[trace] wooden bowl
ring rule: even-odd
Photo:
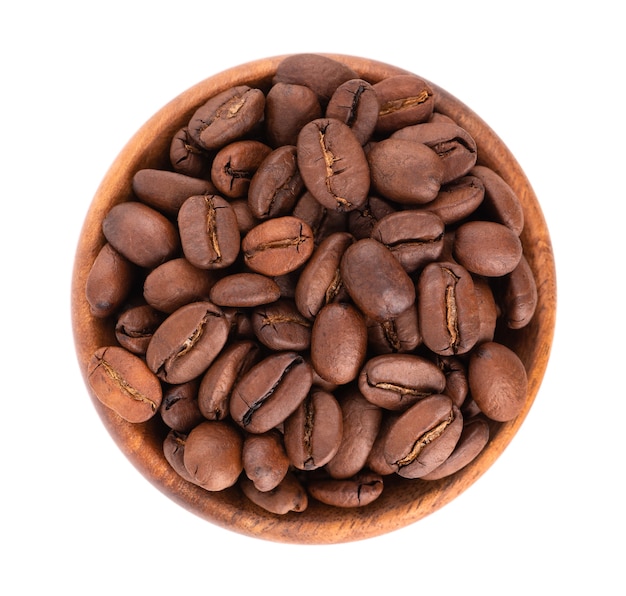
[[[497,459],[518,431],[534,401],[546,369],[552,343],[555,321],[556,299],[555,267],[550,237],[540,206],[528,180],[512,154],[488,125],[460,101],[433,83],[437,98],[437,110],[451,117],[474,137],[478,146],[479,163],[491,167],[514,189],[522,204],[526,222],[521,237],[525,254],[538,283],[538,304],[533,321],[525,329],[510,333],[507,341],[525,364],[529,381],[527,400],[521,414],[511,422],[493,425],[491,440],[478,458],[456,474],[438,481],[411,481],[386,477],[383,495],[367,507],[355,509],[332,508],[310,499],[306,511],[281,516],[268,513],[249,502],[236,487],[217,493],[210,493],[181,479],[166,462],[161,448],[166,431],[157,416],[144,424],[130,424],[102,405],[93,394],[86,380],[87,364],[96,348],[114,341],[112,325],[91,316],[84,291],[88,271],[104,241],[100,223],[112,206],[132,198],[131,181],[134,173],[141,168],[167,168],[170,138],[187,123],[194,111],[210,97],[234,85],[268,86],[279,62],[286,56],[277,56],[238,66],[207,78],[172,100],[141,127],[116,158],[95,194],[84,223],[76,251],[72,285],[72,315],[76,352],[88,392],[105,426],[119,447],[139,471],[156,487],[178,504],[207,521],[242,534],[279,542],[314,544],[349,542],[377,536],[412,524],[447,504],[473,484]],[[376,61],[357,57],[327,54],[344,62],[371,83],[406,70]]]

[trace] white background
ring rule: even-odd
[[[624,385],[624,161],[625,157],[623,23],[614,2],[395,2],[371,3],[225,2],[77,2],[5,2],[0,9],[1,111],[0,176],[1,222],[1,391],[0,594],[194,594],[251,592],[261,594],[543,594],[625,594],[624,435],[626,389]],[[304,51],[334,52],[373,58],[414,71],[450,91],[486,120],[517,157],[537,193],[552,235],[558,275],[558,319],[551,360],[536,402],[516,438],[490,471],[457,500],[417,524],[379,538],[335,546],[291,546],[244,537],[202,521],[165,498],[130,465],[108,436],[87,396],[75,357],[71,335],[69,297],[73,256],[83,219],[105,171],[134,132],[165,103],[197,82],[224,69],[261,57]]]

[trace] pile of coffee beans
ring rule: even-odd
[[[111,208],[102,221],[103,243],[84,288],[93,316],[109,321],[118,342],[98,348],[89,364],[88,381],[98,399],[127,421],[140,424],[158,415],[164,424],[164,457],[183,479],[212,492],[237,486],[255,504],[276,514],[305,510],[311,498],[336,507],[363,507],[379,497],[389,474],[404,482],[429,482],[455,473],[474,459],[488,443],[493,425],[514,419],[525,406],[528,376],[518,355],[497,338],[499,329],[520,329],[530,322],[537,304],[537,287],[519,239],[525,219],[518,196],[497,172],[481,164],[474,138],[451,118],[437,111],[437,95],[426,81],[412,74],[400,74],[370,83],[342,62],[322,55],[299,54],[284,59],[264,89],[239,84],[210,98],[171,139],[168,169],[141,169],[134,174],[131,197]]]

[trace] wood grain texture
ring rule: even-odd
[[[101,405],[90,390],[86,380],[87,363],[96,348],[114,342],[111,322],[98,320],[91,316],[84,292],[88,272],[104,240],[101,230],[102,219],[113,205],[131,198],[131,178],[137,169],[165,167],[170,139],[189,119],[197,107],[210,97],[234,85],[247,84],[267,89],[277,65],[286,56],[276,56],[235,67],[204,80],[175,98],[144,124],[118,155],[97,190],[85,219],[76,252],[71,291],[72,319],[77,358],[85,380],[86,389],[105,426],[118,446],[138,470],[155,486],[175,502],[207,521],[243,534],[280,542],[314,544],[338,543],[371,538],[412,524],[444,506],[463,492],[484,474],[508,445],[523,422],[536,397],[548,363],[554,331],[556,310],[556,278],[554,258],[548,229],[537,197],[519,164],[498,136],[471,109],[432,82],[438,97],[436,109],[452,117],[475,138],[478,146],[479,162],[492,168],[513,188],[522,203],[526,223],[521,236],[525,254],[536,278],[538,287],[538,306],[532,323],[522,330],[508,333],[506,340],[517,351],[528,371],[529,389],[525,405],[520,415],[510,422],[493,426],[493,435],[489,444],[475,461],[453,476],[433,482],[386,477],[383,496],[365,508],[346,510],[328,507],[311,499],[307,511],[282,516],[271,514],[251,504],[236,487],[217,493],[210,493],[182,480],[167,463],[161,450],[165,429],[157,420],[132,426]],[[341,60],[371,82],[406,71],[377,61],[350,56],[326,54]]]

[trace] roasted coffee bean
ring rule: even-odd
[[[389,465],[384,454],[384,447],[390,427],[391,427],[403,412],[398,411],[387,411],[383,417],[380,428],[366,461],[366,467],[372,471],[383,476],[394,474],[396,470],[394,466]]]
[[[271,149],[268,145],[255,140],[242,140],[230,143],[219,151],[212,162],[211,179],[220,193],[225,197],[232,199],[246,197],[253,177],[263,160],[271,153]]]
[[[478,276],[473,277],[477,301],[479,324],[479,330],[476,345],[486,341],[492,341],[494,337],[496,328],[499,311],[491,287],[485,278]]]
[[[355,242],[345,250],[340,266],[341,279],[353,301],[365,315],[375,320],[383,321],[395,318],[415,303],[415,286],[399,262],[385,246],[373,239],[363,239]]]
[[[504,314],[507,326],[512,329],[520,329],[526,326],[532,320],[537,306],[538,296],[537,287],[535,279],[527,259],[522,255],[519,264],[510,274],[506,275],[503,281],[504,290],[502,300]]]
[[[154,332],[167,316],[146,303],[141,305],[130,307],[119,315],[115,327],[115,336],[120,345],[136,355],[145,355],[146,350]]]
[[[408,210],[393,213],[384,217],[376,223],[371,233],[371,237],[387,247],[407,272],[411,273],[421,268],[429,262],[437,260],[443,250],[444,222],[436,215],[427,211]]]
[[[210,300],[219,306],[238,307],[253,307],[274,302],[280,298],[280,288],[272,278],[256,273],[241,272],[228,275],[218,280],[210,290]]]
[[[376,500],[382,493],[384,485],[382,477],[378,474],[368,471],[364,471],[352,478],[343,480],[325,479],[314,479],[308,483],[307,488],[312,497],[325,504],[337,507],[349,508],[366,506]]]
[[[254,226],[258,224],[259,220],[255,218],[250,209],[247,198],[243,198],[241,199],[235,199],[230,201],[230,204],[235,213],[238,228],[241,235],[244,235],[251,230]]]
[[[470,354],[468,369],[468,378],[471,395],[480,409],[486,416],[495,421],[504,422],[514,419],[522,410],[526,401],[528,382],[526,371],[524,365],[516,353],[502,344],[494,342],[485,342]]]
[[[266,219],[290,214],[297,199],[302,193],[304,186],[297,164],[296,148],[293,144],[277,148],[266,156],[257,169],[250,181],[248,193],[248,201],[252,214],[259,219]]]
[[[477,148],[476,143],[470,134],[458,125],[439,122],[426,122],[421,124],[405,127],[393,133],[390,137],[410,140],[424,144],[431,148],[440,158],[444,166],[442,185],[451,182],[467,174],[477,162]]]
[[[102,224],[103,234],[112,247],[133,263],[141,267],[153,268],[175,256],[180,247],[180,239],[176,227],[163,215],[154,209],[142,203],[133,200],[113,206],[105,217]]]
[[[204,179],[208,179],[210,175],[211,163],[212,158],[210,154],[195,144],[191,138],[187,127],[182,127],[174,136],[170,145],[169,157],[171,165],[175,172],[189,176]],[[208,191],[211,194],[215,194],[216,188]],[[201,194],[195,191],[190,194]]]
[[[376,223],[381,219],[387,215],[395,212],[396,210],[389,202],[376,196],[369,196],[364,206],[360,209],[352,211],[348,214],[348,231],[357,239],[369,238]]]
[[[440,393],[444,390],[446,382],[445,375],[433,362],[422,357],[412,354],[386,354],[370,358],[364,365],[359,375],[358,386],[361,393],[368,401],[380,407],[390,410],[406,410],[414,403],[431,395]]]
[[[367,142],[374,131],[378,120],[379,107],[378,98],[372,85],[363,79],[351,79],[338,86],[331,97],[326,110],[325,117],[339,120],[351,128],[359,142],[363,145]]]
[[[232,392],[234,387],[248,370],[260,360],[260,348],[254,341],[242,340],[227,345],[202,376],[198,391],[198,406],[203,416],[209,420],[221,420],[229,416],[229,406]]]
[[[492,169],[478,164],[469,173],[482,181],[485,189],[484,198],[481,209],[487,217],[510,228],[516,235],[520,235],[524,225],[524,214],[520,201],[516,194],[506,181]]]
[[[252,433],[263,433],[280,424],[294,411],[307,395],[312,383],[312,375],[311,368],[301,355],[295,352],[278,352],[267,357],[250,369],[236,385],[233,390],[230,402],[230,413],[234,421],[245,430]]]
[[[314,320],[311,337],[311,361],[315,370],[320,376],[328,381],[339,385],[348,383],[356,378],[365,359],[367,348],[367,330],[363,316],[355,307],[346,303],[330,303],[322,307]]]
[[[169,315],[154,333],[146,352],[146,364],[162,380],[171,384],[178,384],[186,382],[202,374],[220,352],[227,339],[229,327],[223,312],[215,305],[207,301],[201,301],[186,305]]]
[[[483,201],[484,195],[484,186],[481,180],[475,176],[468,175],[460,178],[448,184],[442,186],[434,200],[423,206],[424,209],[439,216],[446,226],[460,221],[474,213]]]
[[[376,354],[401,353],[412,351],[421,344],[421,335],[419,331],[417,308],[415,304],[395,318],[382,321],[377,321],[370,319],[366,320],[368,336],[368,347]]]
[[[420,274],[417,285],[418,291],[418,313],[420,330],[424,344],[436,354],[445,355],[466,354],[476,343],[480,328],[480,324],[476,293],[472,276],[460,265],[450,262],[436,262],[426,266]]]
[[[243,468],[247,478],[252,481],[257,491],[266,492],[275,489],[285,477],[289,470],[290,462],[285,450],[282,434],[276,428],[262,434],[248,434],[244,440],[242,456]]]
[[[297,137],[303,126],[309,122],[322,116],[322,110],[316,93],[311,89],[303,85],[284,83],[277,83],[271,87],[266,97],[265,116],[265,128],[269,144],[275,148],[285,145],[296,145]]]
[[[433,395],[416,403],[399,417],[389,429],[384,448],[385,457],[389,465],[394,467],[398,475],[407,478],[418,478],[429,473],[443,463],[453,451],[461,434],[463,426],[462,414],[449,397],[442,395]]]
[[[348,80],[358,78],[357,72],[337,60],[319,54],[303,53],[289,56],[280,62],[273,78],[273,84],[282,83],[305,85],[315,92],[323,106],[327,104],[337,87]]]
[[[92,315],[99,318],[104,318],[114,313],[124,302],[131,292],[135,273],[135,266],[108,243],[105,243],[96,257],[88,275],[85,288],[85,294]]]
[[[121,417],[129,422],[136,423],[147,421],[155,415],[162,401],[162,389],[158,379],[148,368],[141,358],[120,347],[114,346],[98,348],[88,364],[88,381],[91,388],[100,402],[117,413]]]
[[[231,425],[224,422],[214,421],[205,421],[198,425],[189,433],[185,442],[183,459],[185,467],[194,483],[209,491],[219,491],[234,485],[243,471],[242,458],[243,440],[240,433]]]
[[[179,173],[156,169],[141,169],[134,174],[132,181],[132,189],[138,199],[142,202],[168,216],[175,216],[186,199],[194,195],[214,194],[218,191],[210,180],[197,178]]]
[[[489,439],[489,426],[486,421],[480,418],[465,421],[461,435],[451,455],[439,466],[429,473],[421,477],[422,480],[437,480],[449,476],[463,468],[470,463],[479,455],[486,445]]]
[[[143,296],[147,303],[156,309],[168,314],[191,302],[208,299],[210,290],[215,282],[212,272],[195,267],[184,258],[174,258],[153,269],[145,278],[143,289]]]
[[[455,405],[461,409],[468,395],[469,387],[467,377],[467,368],[464,362],[460,358],[452,356],[437,356],[435,362],[445,377],[445,387],[442,393],[450,397]]]
[[[168,386],[164,391],[163,398],[159,411],[163,421],[170,429],[184,433],[188,432],[203,421],[204,417],[200,411],[198,404],[198,381],[195,379],[186,383]]]
[[[199,107],[190,119],[188,126],[189,134],[194,143],[208,150],[221,148],[249,132],[263,117],[265,105],[265,97],[262,91],[245,85],[239,85],[226,90],[209,99],[206,103]]]
[[[264,492],[257,489],[251,480],[249,480],[245,475],[240,478],[240,486],[245,496],[256,505],[274,514],[282,515],[291,512],[302,512],[308,507],[308,498],[306,490],[291,472],[288,472],[284,478],[274,489]]]
[[[281,299],[276,302],[258,307],[254,309],[251,320],[254,333],[258,340],[267,347],[276,351],[301,351],[308,350],[311,344],[312,323],[299,312],[293,300]]]
[[[511,272],[515,269],[521,260],[522,252],[522,245],[518,236],[509,228],[502,224],[485,221],[470,221],[459,226],[455,233],[453,250],[456,260],[468,270],[473,273],[489,277],[499,277]]]
[[[382,197],[404,205],[418,205],[430,202],[435,199],[440,190],[444,174],[444,167],[442,161],[435,152],[424,144],[408,140],[388,138],[380,141],[372,147],[367,156],[371,174],[372,191],[379,193]]]
[[[240,243],[240,235],[236,215],[229,203],[222,197],[218,195],[196,195],[188,198],[181,207],[178,216],[178,224],[184,255],[191,264],[198,268],[205,269],[223,269],[234,263],[239,253]]]
[[[346,296],[340,273],[340,265],[342,256],[355,239],[347,232],[336,232],[326,237],[314,251],[299,276],[295,291],[295,303],[300,313],[307,318],[314,318],[323,306]]]
[[[229,336],[232,340],[247,339],[254,339],[254,333],[252,327],[250,313],[248,308],[236,307],[222,307],[226,319],[229,327]]]
[[[329,209],[346,212],[362,207],[368,195],[370,180],[368,162],[359,140],[348,126],[339,120],[328,118],[313,120],[303,127],[298,136],[297,145],[297,159],[300,172],[306,187],[320,203]]]
[[[347,227],[347,214],[333,209],[328,209],[320,203],[315,198],[309,191],[305,191],[294,206],[293,215],[306,222],[310,227],[314,236],[314,244],[318,245],[328,236],[334,233],[339,232],[346,231]]]
[[[354,386],[349,386],[344,394],[338,397],[343,419],[343,437],[338,450],[334,457],[326,464],[325,469],[332,478],[339,479],[346,479],[354,476],[362,470],[366,462],[380,428],[383,417],[381,408],[366,400]]]
[[[415,75],[407,74],[399,74],[382,80],[374,84],[374,88],[379,104],[379,115],[376,128],[377,133],[390,133],[403,127],[428,121],[433,112],[435,101],[433,90],[425,81]]]
[[[185,480],[192,483],[195,481],[184,466],[184,450],[187,434],[172,430],[170,430],[166,436],[163,445],[163,451],[165,459],[179,476]]]
[[[286,452],[292,465],[296,468],[302,470],[312,470],[325,465],[337,452],[341,443],[343,432],[343,424],[342,411],[336,399],[331,393],[318,389],[313,389],[290,416],[284,422],[284,441]]]
[[[264,221],[253,228],[243,239],[241,245],[246,265],[256,272],[270,276],[279,276],[296,270],[308,260],[314,249],[313,235],[311,229],[304,221],[292,216],[285,216]]]

